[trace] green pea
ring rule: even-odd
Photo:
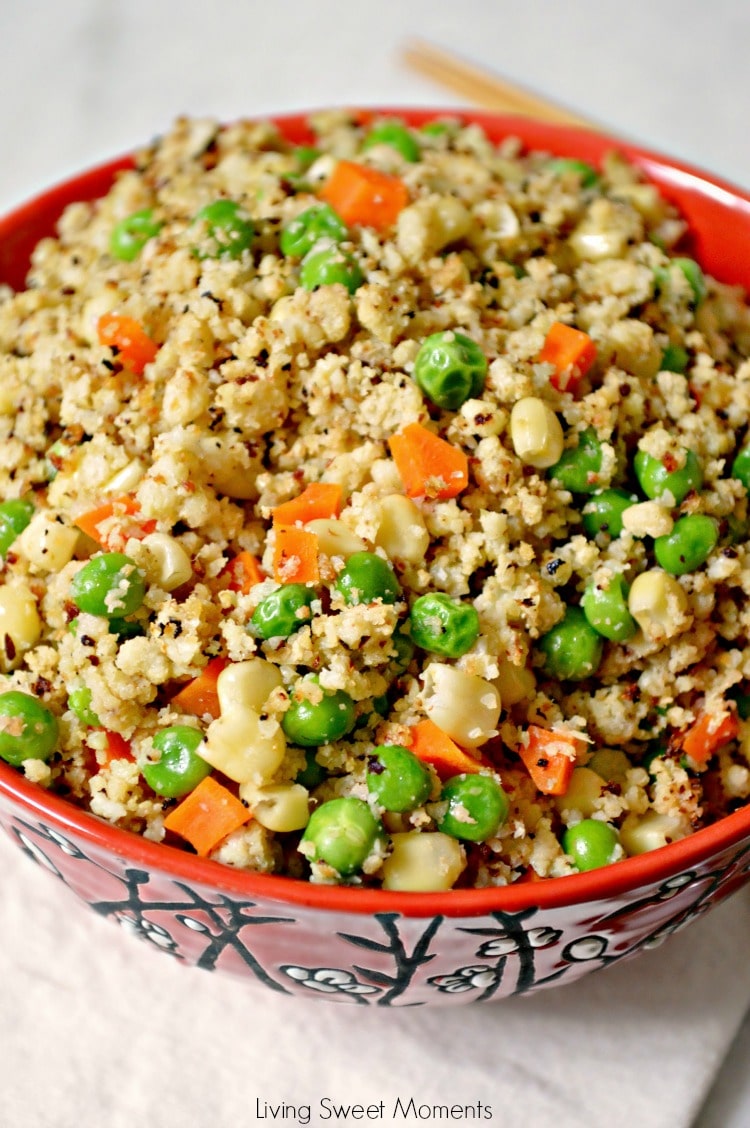
[[[349,605],[369,604],[379,600],[386,604],[394,604],[401,596],[401,587],[390,564],[376,553],[362,551],[351,555],[336,580],[335,586]]]
[[[695,453],[691,450],[685,450],[685,464],[680,468],[670,470],[661,460],[639,449],[635,455],[633,464],[636,476],[642,490],[647,497],[653,499],[660,498],[666,490],[673,495],[675,504],[679,505],[691,491],[700,491],[703,483],[702,469]]]
[[[74,576],[70,586],[71,598],[80,611],[112,619],[118,619],[132,614],[140,608],[145,597],[146,585],[143,575],[132,558],[120,553],[101,553],[89,559]]]
[[[655,774],[652,770],[653,761],[664,759],[667,753],[667,749],[663,744],[657,743],[650,745],[644,754],[641,759],[640,766],[648,772],[651,779],[655,780]]]
[[[549,477],[558,481],[561,486],[573,493],[594,493],[598,487],[598,475],[601,469],[602,459],[602,450],[601,445],[593,429],[587,429],[580,435],[577,447],[565,450],[559,460],[548,471]]]
[[[10,499],[0,503],[0,554],[4,557],[13,543],[29,524],[34,512],[34,504],[28,499]]]
[[[607,586],[602,586],[595,581],[591,581],[586,588],[581,603],[582,608],[589,624],[603,637],[614,642],[622,642],[632,637],[637,631],[637,624],[628,610],[627,600],[628,588],[621,574],[615,574],[609,580]]]
[[[597,492],[587,501],[582,512],[583,528],[592,539],[603,532],[613,539],[619,537],[623,530],[623,515],[626,509],[636,503],[637,497],[620,488],[614,487]]]
[[[264,598],[257,606],[250,620],[252,633],[265,640],[276,637],[287,638],[311,619],[310,607],[316,597],[312,589],[303,584],[287,584],[280,587]]]
[[[674,258],[665,266],[658,267],[654,273],[655,282],[657,290],[663,292],[670,289],[672,269],[676,269],[680,271],[687,282],[692,292],[692,304],[695,308],[704,300],[707,291],[705,278],[699,265],[691,258],[678,256]]]
[[[498,782],[491,776],[478,773],[463,773],[447,780],[442,789],[440,799],[446,806],[444,812],[437,820],[439,830],[455,838],[475,842],[482,842],[494,836],[507,817],[509,809],[509,802],[506,794]]]
[[[411,637],[415,645],[425,650],[451,658],[460,657],[472,647],[479,636],[480,626],[478,614],[472,605],[453,600],[445,593],[429,593],[417,598],[411,609],[409,620]]]
[[[326,801],[313,812],[300,842],[300,850],[311,862],[322,862],[330,866],[342,876],[348,876],[359,871],[372,852],[382,834],[381,825],[365,800],[346,795]]]
[[[600,663],[603,650],[602,637],[589,623],[583,611],[577,607],[568,607],[562,620],[538,639],[537,648],[544,659],[544,669],[550,675],[561,680],[581,680],[595,673]]]
[[[195,751],[203,741],[203,735],[197,728],[183,724],[176,724],[160,730],[153,738],[153,746],[160,754],[158,760],[146,762],[141,769],[144,778],[151,789],[157,794],[167,798],[179,798],[191,792],[211,771],[211,765]]]
[[[294,170],[284,174],[284,179],[297,191],[311,191],[312,189],[305,174],[314,162],[321,154],[320,150],[312,146],[299,146],[293,152],[296,166]]]
[[[68,697],[68,706],[80,723],[88,727],[100,727],[101,722],[91,708],[92,692],[88,687],[82,685],[72,689]]]
[[[682,517],[675,523],[671,532],[655,539],[654,550],[657,561],[664,570],[673,575],[682,575],[696,570],[704,563],[717,544],[718,538],[717,523],[710,517],[704,514],[691,514]]]
[[[731,477],[740,481],[744,487],[746,491],[750,493],[750,443],[738,452],[733,461],[731,468]],[[2,550],[2,545],[0,542],[0,550]]]
[[[109,633],[115,635],[121,641],[137,637],[143,637],[146,633],[146,629],[144,623],[138,620],[136,620],[114,617],[109,619],[108,626]],[[79,623],[78,615],[68,623],[68,629],[74,636],[77,632]]]
[[[478,345],[468,337],[454,330],[448,330],[429,335],[422,344],[415,359],[413,374],[416,383],[432,403],[441,408],[456,411],[466,400],[482,395],[488,368],[487,359]]]
[[[425,123],[420,127],[420,131],[428,136],[440,137],[447,134],[451,134],[455,132],[455,123],[443,120],[433,120]]]
[[[566,829],[562,837],[562,847],[565,853],[571,857],[574,865],[582,873],[610,864],[614,861],[619,839],[617,832],[610,824],[594,819],[583,819],[578,823]]]
[[[390,121],[376,125],[369,131],[362,144],[363,152],[378,145],[386,145],[396,150],[409,162],[413,163],[419,161],[421,154],[420,146],[415,138],[409,130],[403,123],[396,121]]]
[[[372,713],[382,717],[386,717],[390,710],[390,702],[387,694],[383,694],[371,699]]]
[[[739,544],[748,539],[750,532],[750,524],[747,518],[739,518],[735,513],[729,513],[726,518],[726,532],[723,539],[726,544],[733,546]]]
[[[583,188],[592,188],[599,182],[599,176],[595,168],[586,162],[573,158],[557,158],[548,162],[546,167],[559,176],[574,175],[578,177]]]
[[[293,155],[299,171],[306,171],[318,158],[322,154],[319,149],[313,146],[299,146],[294,149]]]
[[[304,767],[299,770],[295,778],[295,782],[299,783],[309,791],[314,790],[328,778],[326,770],[318,761],[316,757],[317,753],[315,748],[310,748],[306,751]]]
[[[57,476],[65,460],[71,452],[71,448],[60,439],[58,439],[47,450],[45,461],[45,476],[47,481],[53,481]]]
[[[255,234],[253,221],[243,213],[239,204],[229,199],[218,199],[200,209],[196,215],[195,221],[203,224],[205,228],[205,238],[200,247],[194,248],[194,253],[200,258],[238,259],[251,247]]]
[[[349,230],[330,205],[324,203],[311,206],[293,219],[283,228],[280,237],[280,247],[283,255],[302,258],[308,254],[319,240],[323,238],[339,243],[347,238]]]
[[[136,259],[147,242],[161,231],[162,224],[154,218],[153,210],[149,207],[135,212],[116,223],[112,230],[110,237],[110,252],[112,256],[122,261],[132,261]]]
[[[415,652],[415,646],[413,641],[409,635],[401,628],[397,627],[391,636],[391,646],[394,653],[391,659],[392,664],[398,674],[403,673],[410,665]]]
[[[355,707],[352,699],[343,689],[330,692],[323,692],[321,699],[316,702],[304,697],[294,698],[282,719],[282,729],[290,741],[304,747],[312,747],[338,740],[349,733],[356,723]]]
[[[364,276],[355,258],[351,255],[342,251],[335,244],[315,249],[308,253],[303,260],[300,272],[300,281],[303,288],[312,292],[321,286],[337,284],[341,284],[352,294],[364,283]]]
[[[663,352],[659,370],[665,371],[669,371],[682,374],[686,370],[689,360],[689,355],[687,351],[684,347],[677,345],[668,345]]]
[[[382,745],[377,747],[368,758],[368,769],[366,779],[368,790],[383,808],[392,812],[404,812],[422,806],[429,797],[432,787],[432,778],[428,769],[411,751],[401,745]]]
[[[750,695],[747,691],[749,687],[746,682],[734,687],[728,692],[727,696],[736,703],[737,713],[742,720],[750,719]]]
[[[57,720],[51,711],[36,698],[20,691],[12,690],[0,695],[0,758],[14,766],[20,766],[26,759],[49,760],[56,747],[58,732]]]
[[[704,300],[707,291],[706,288],[705,278],[701,269],[697,263],[693,259],[685,257],[678,257],[672,260],[672,265],[676,266],[680,269],[687,281],[693,293],[693,303],[696,307]]]
[[[144,624],[137,620],[133,620],[117,617],[109,619],[109,633],[117,636],[120,641],[125,641],[132,638],[144,636],[146,632]]]

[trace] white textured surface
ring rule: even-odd
[[[285,1000],[224,978],[185,969],[81,909],[53,881],[3,841],[0,845],[0,1124],[15,1128],[118,1128],[145,1122],[161,1128],[248,1126],[257,1122],[255,1104],[351,1103],[410,1098],[431,1104],[485,1102],[495,1114],[483,1123],[658,1128],[741,1128],[750,1122],[750,1027],[740,1038],[699,1121],[695,1114],[750,1000],[750,965],[745,957],[750,894],[742,894],[656,951],[577,984],[530,999],[454,1012],[415,1010],[396,1013]],[[84,166],[131,148],[159,132],[180,112],[230,117],[329,104],[455,104],[456,98],[402,69],[397,50],[407,37],[426,36],[557,99],[628,136],[750,187],[747,109],[750,102],[750,7],[733,0],[634,0],[626,6],[583,0],[551,5],[548,0],[382,0],[370,5],[322,0],[276,0],[272,3],[183,0],[43,0],[13,5],[4,0],[0,71],[5,110],[0,128],[0,211]],[[319,1111],[310,1123],[350,1123]],[[291,1114],[273,1120],[269,1111],[263,1123],[297,1124]]]
[[[129,1128],[142,1122],[160,1128],[245,1128],[258,1124],[255,1107],[310,1104],[317,1112],[310,1124],[355,1123],[323,1115],[328,1100],[339,1106],[384,1101],[384,1117],[363,1122],[390,1126],[417,1122],[392,1115],[396,1099],[430,1105],[484,1105],[493,1115],[479,1122],[503,1128],[511,1123],[554,1128],[679,1128],[689,1125],[706,1083],[720,1062],[750,994],[750,963],[736,959],[750,928],[750,896],[742,895],[634,961],[593,974],[574,985],[526,998],[454,1010],[412,1008],[392,1011],[319,1000],[293,1000],[229,977],[182,966],[147,941],[140,941],[79,905],[62,885],[3,840],[0,845],[3,882],[0,903],[0,1124],[9,1128]],[[305,1119],[288,1116],[281,1122],[295,1127]],[[436,1125],[441,1119],[430,1115],[419,1122]]]

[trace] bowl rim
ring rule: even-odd
[[[177,881],[200,883],[217,891],[257,901],[295,905],[313,910],[365,914],[395,912],[404,917],[474,917],[497,911],[517,911],[528,908],[551,909],[626,896],[637,888],[657,884],[707,862],[750,837],[750,804],[681,840],[645,854],[585,873],[502,886],[429,892],[398,892],[353,885],[317,884],[283,876],[244,871],[114,826],[64,797],[45,790],[6,763],[0,762],[0,799],[13,815],[15,807],[64,833],[71,833],[92,846]],[[519,137],[523,147],[597,161],[614,149],[641,168],[647,179],[656,182],[665,196],[676,200],[691,224],[691,215],[726,219],[727,209],[747,222],[747,247],[750,252],[750,193],[698,167],[638,145],[607,132],[463,107],[366,106],[340,108],[357,115],[397,117],[416,127],[440,117],[481,126],[494,141],[507,136]],[[86,169],[38,193],[0,218],[0,247],[6,247],[4,260],[0,255],[0,281],[19,255],[27,255],[42,234],[51,234],[57,218],[68,203],[93,200],[105,193],[116,174],[133,166],[134,156],[127,153]],[[250,120],[273,122],[290,141],[301,144],[311,139],[308,121],[317,108],[280,114],[254,115]],[[738,282],[750,288],[750,255],[736,254],[730,260],[728,282]],[[748,263],[744,277],[737,277],[743,261]],[[712,267],[710,272],[721,277],[722,271]]]

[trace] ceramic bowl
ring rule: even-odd
[[[673,845],[589,873],[509,887],[416,894],[311,885],[279,877],[240,872],[117,829],[28,782],[12,768],[0,762],[0,823],[18,847],[53,873],[94,910],[186,963],[239,975],[279,993],[381,1006],[462,1003],[498,999],[570,982],[657,944],[745,884],[750,873],[750,805]],[[606,152],[617,147],[684,212],[692,230],[691,252],[715,277],[750,287],[750,195],[694,168],[600,134],[527,120],[463,111],[387,110],[416,125],[445,113],[480,124],[494,141],[515,134],[528,147],[598,163]],[[122,158],[74,177],[0,219],[0,281],[22,287],[31,249],[39,238],[52,233],[57,217],[68,202],[95,198],[106,192],[116,172],[131,162]],[[303,115],[279,118],[281,130],[296,144],[309,140]]]

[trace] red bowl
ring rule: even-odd
[[[31,783],[6,764],[0,763],[0,824],[25,852],[52,871],[92,908],[188,963],[243,975],[283,994],[316,994],[380,1005],[452,1003],[496,999],[566,982],[655,945],[745,884],[750,872],[750,806],[657,851],[584,874],[505,887],[418,894],[315,885],[286,878],[242,872],[120,830]],[[714,277],[750,288],[750,194],[697,169],[597,132],[472,111],[398,109],[374,111],[399,117],[416,126],[441,115],[479,124],[493,141],[516,135],[527,147],[597,163],[613,148],[621,152],[679,208],[691,227],[691,252]],[[0,220],[0,281],[22,288],[34,244],[49,234],[67,203],[100,197],[131,159],[123,156],[54,187]],[[311,139],[304,114],[275,119],[282,132],[296,144]]]

